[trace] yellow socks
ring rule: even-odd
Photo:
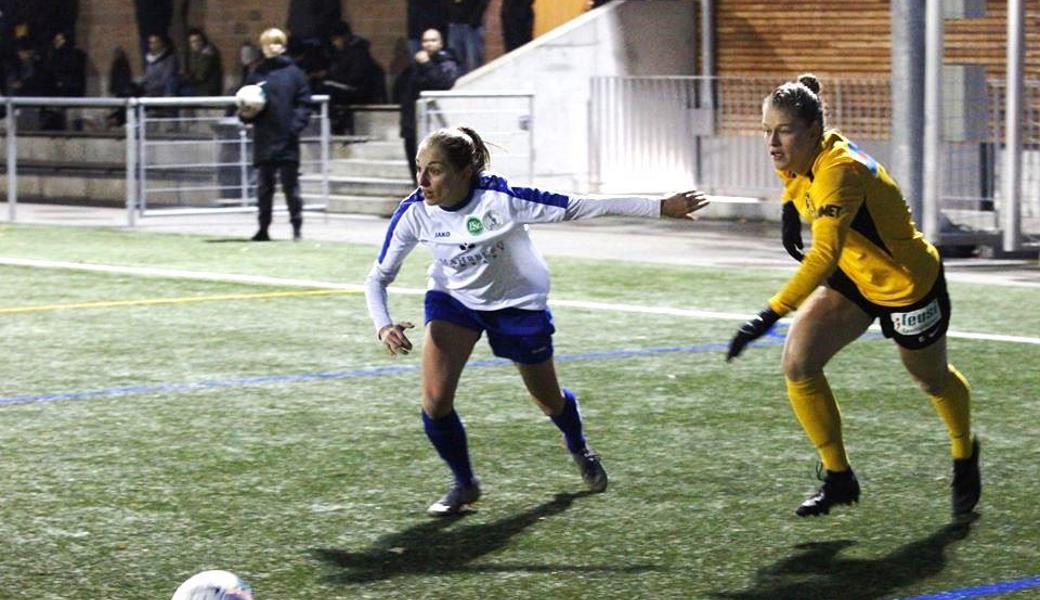
[[[970,457],[972,453],[972,444],[970,408],[970,398],[968,382],[960,372],[952,365],[948,365],[948,375],[940,394],[930,397],[933,405],[947,427],[951,442],[951,454],[954,459],[965,459]]]
[[[796,381],[785,378],[790,403],[798,420],[809,438],[816,448],[825,469],[838,472],[848,470],[849,465],[842,437],[840,412],[825,376],[821,374],[810,378]]]

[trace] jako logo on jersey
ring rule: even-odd
[[[837,218],[841,214],[843,207],[836,205],[826,205],[821,207],[817,211],[817,217],[822,217],[824,216]]]
[[[919,334],[929,329],[941,321],[942,315],[937,299],[933,299],[929,304],[922,308],[917,310],[901,313],[892,312],[891,317],[894,329],[898,334],[911,336]]]
[[[450,232],[444,231],[440,232],[435,232],[435,238],[445,238],[450,237]]]
[[[504,222],[502,217],[496,212],[492,210],[484,215],[482,221],[483,225],[487,230],[492,231],[496,230],[502,226]]]
[[[484,226],[479,218],[472,216],[467,219],[466,224],[467,229],[471,235],[477,235],[481,234],[484,230]]]

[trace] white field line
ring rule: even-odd
[[[353,284],[241,274],[196,271],[160,268],[126,266],[8,257],[0,257],[0,265],[53,269],[62,269],[134,275],[140,276],[288,287],[335,289],[363,292],[365,286]],[[752,315],[746,313],[734,313],[667,307],[559,299],[551,300],[551,305],[590,310],[673,316],[715,320],[744,321]],[[949,330],[946,336],[956,338],[1040,345],[1040,338],[1034,337],[957,331]],[[420,295],[425,293],[425,289],[390,286],[387,292],[402,295]],[[789,323],[789,319],[782,319],[781,323]],[[881,330],[875,324],[871,330]]]

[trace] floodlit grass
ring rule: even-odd
[[[612,485],[606,494],[586,496],[554,428],[527,399],[513,366],[495,363],[483,342],[463,377],[457,403],[486,492],[477,513],[456,520],[430,520],[422,511],[447,485],[446,470],[427,443],[418,416],[418,355],[389,360],[375,342],[361,295],[345,293],[40,310],[45,305],[260,294],[294,289],[76,271],[0,266],[0,309],[26,309],[0,313],[4,358],[0,363],[0,398],[63,393],[68,397],[0,405],[0,598],[167,598],[181,581],[203,568],[231,569],[252,583],[258,600],[329,598],[901,598],[1039,575],[1040,505],[1036,502],[1038,346],[951,338],[950,357],[973,383],[977,429],[982,437],[985,491],[976,522],[949,524],[947,436],[927,400],[901,369],[891,342],[864,338],[839,355],[827,372],[842,406],[849,450],[865,490],[860,505],[817,520],[796,520],[792,510],[814,487],[814,453],[786,406],[776,341],[752,349],[730,366],[705,345],[727,341],[737,322],[555,307],[560,378],[580,396],[591,442],[603,454]],[[0,255],[361,283],[375,249],[334,243],[234,244],[197,237],[49,227],[0,227]],[[555,259],[553,297],[734,312],[754,312],[783,280],[782,273]],[[1040,337],[1040,299],[1034,290],[951,284],[955,330]],[[422,287],[426,256],[420,248],[404,268],[399,284]],[[395,316],[421,322],[421,297],[391,296]]]

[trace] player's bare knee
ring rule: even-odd
[[[786,378],[793,381],[799,381],[807,379],[816,375],[822,371],[822,367],[809,360],[804,356],[797,353],[791,353],[785,352],[782,361],[783,370]]]
[[[443,393],[438,394],[424,391],[422,401],[422,406],[425,413],[432,418],[439,418],[448,414],[453,410],[454,402],[454,395]]]

